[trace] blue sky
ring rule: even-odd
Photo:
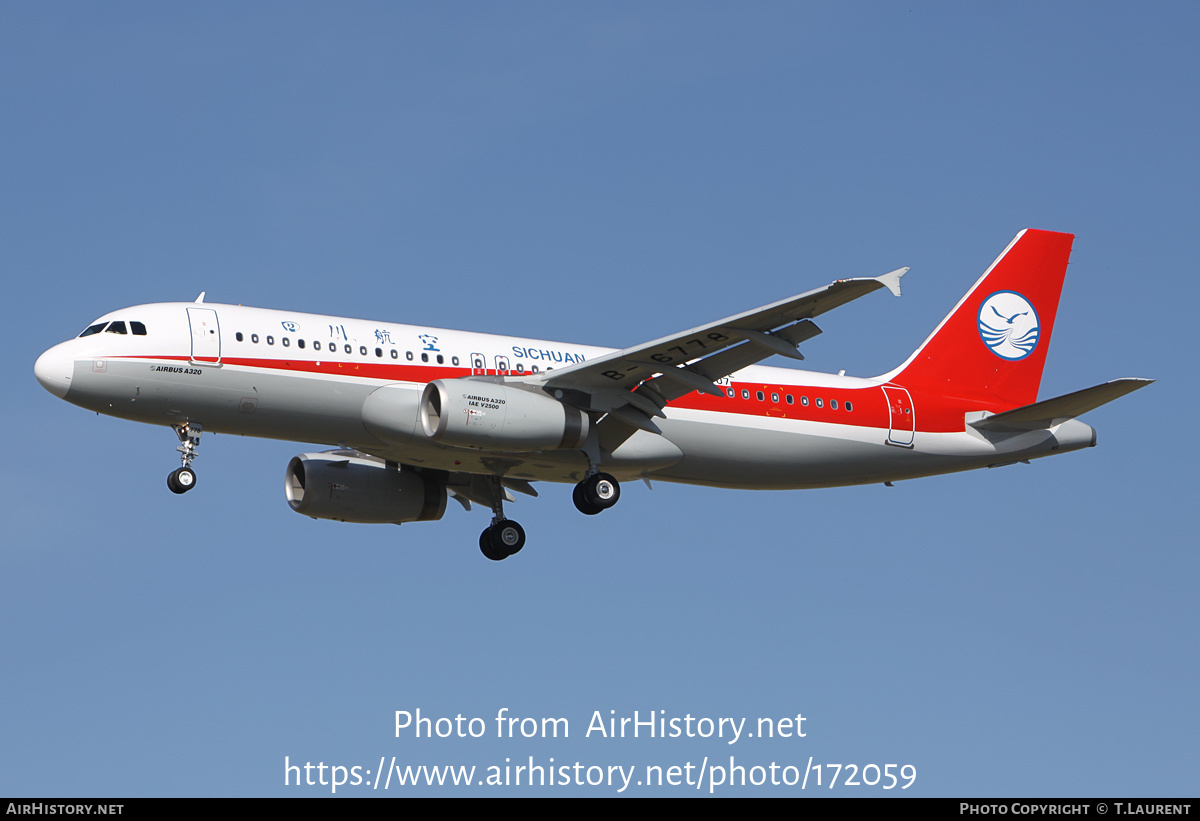
[[[0,5],[0,243],[11,344],[4,362],[8,456],[0,470],[0,793],[39,795],[328,795],[329,787],[284,788],[284,760],[376,768],[381,757],[426,765],[568,764],[681,766],[687,762],[914,764],[917,795],[1194,795],[1197,791],[1195,442],[1185,410],[1196,407],[1194,326],[1197,201],[1195,6],[1104,4],[318,4],[69,3]],[[1101,447],[1028,465],[859,489],[758,493],[631,483],[612,512],[583,518],[564,484],[508,508],[530,534],[519,558],[493,565],[475,547],[487,515],[450,509],[442,521],[393,527],[314,522],[287,510],[282,471],[305,444],[206,436],[196,492],[176,498],[163,485],[177,460],[172,432],[87,413],[46,394],[31,374],[36,355],[122,305],[194,298],[501,333],[624,347],[847,277],[911,266],[900,301],[880,292],[836,311],[804,349],[811,369],[868,376],[889,370],[914,349],[1019,229],[1027,226],[1077,234],[1041,395],[1054,396],[1120,376],[1156,377],[1156,385],[1089,414]],[[594,711],[712,717],[806,717],[804,739],[585,739]],[[419,739],[394,733],[395,710],[431,715],[567,717],[570,739]],[[612,795],[610,787],[554,787],[530,793]],[[634,794],[693,794],[688,787],[632,788]],[[465,794],[515,795],[526,790],[470,787]],[[793,794],[764,786],[718,794]],[[838,785],[834,795],[887,794]]]

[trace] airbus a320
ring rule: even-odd
[[[820,332],[815,317],[881,288],[899,295],[904,268],[873,278],[843,279],[813,291],[623,350],[319,315],[195,302],[140,305],[103,315],[73,339],[48,349],[35,363],[35,377],[52,394],[91,411],[175,429],[182,463],[166,479],[171,491],[182,494],[197,486],[193,466],[203,431],[337,445],[336,450],[299,454],[286,466],[285,493],[292,510],[314,518],[367,523],[439,521],[450,499],[491,509],[492,521],[478,541],[485,557],[499,561],[523,549],[526,532],[504,513],[513,492],[536,496],[535,482],[572,483],[574,504],[584,514],[597,515],[619,502],[622,481],[642,479],[736,488],[795,489],[881,483],[1024,461],[1096,445],[1096,433],[1077,416],[1152,382],[1127,377],[1043,401],[1036,400],[1074,236],[1030,229],[1021,232],[917,350],[889,373],[868,379],[757,365],[772,356],[802,359],[797,347]]]

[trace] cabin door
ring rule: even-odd
[[[220,335],[216,311],[208,308],[196,308],[188,307],[187,311],[191,333],[191,362],[198,364],[220,364]]]
[[[914,435],[915,427],[913,409],[910,394],[905,388],[890,387],[882,387],[888,402],[890,421],[890,428],[887,443],[905,447],[912,447],[914,442]]]

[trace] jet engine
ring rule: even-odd
[[[368,432],[382,440],[397,445],[407,444],[415,435],[420,435],[419,409],[422,393],[420,387],[401,384],[391,384],[380,387],[369,395],[364,402],[361,412],[364,426]]]
[[[419,416],[425,435],[435,441],[448,445],[498,451],[531,451],[581,448],[587,438],[589,423],[588,415],[543,393],[495,383],[461,379],[433,381],[426,386],[421,399]]]
[[[342,450],[298,455],[289,462],[285,478],[285,490],[289,506],[297,512],[314,518],[357,523],[397,523],[438,520],[444,515],[448,492],[444,485],[408,467],[392,465],[357,452]]]

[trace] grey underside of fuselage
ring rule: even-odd
[[[163,364],[146,360],[107,360],[103,372],[94,371],[87,360],[77,362],[67,400],[100,413],[151,424],[174,425],[189,421],[201,424],[205,431],[349,447],[396,462],[440,470],[502,475],[534,481],[577,482],[589,467],[582,451],[564,450],[533,453],[496,453],[444,446],[418,437],[401,446],[384,442],[367,432],[361,421],[362,402],[382,384],[353,378],[335,379],[212,366],[173,364],[174,371],[154,370]],[[692,412],[691,418],[658,420],[664,437],[682,452],[682,457],[606,460],[603,467],[623,479],[642,477],[675,482],[746,489],[795,489],[873,483],[956,471],[1047,455],[1064,448],[1048,430],[998,438],[968,437],[966,451],[956,446],[954,453],[922,451],[919,432],[915,448],[887,444],[887,430],[857,429],[855,438],[844,437],[831,425],[831,435],[820,435],[818,426],[797,424],[795,429],[764,429],[726,414]]]

